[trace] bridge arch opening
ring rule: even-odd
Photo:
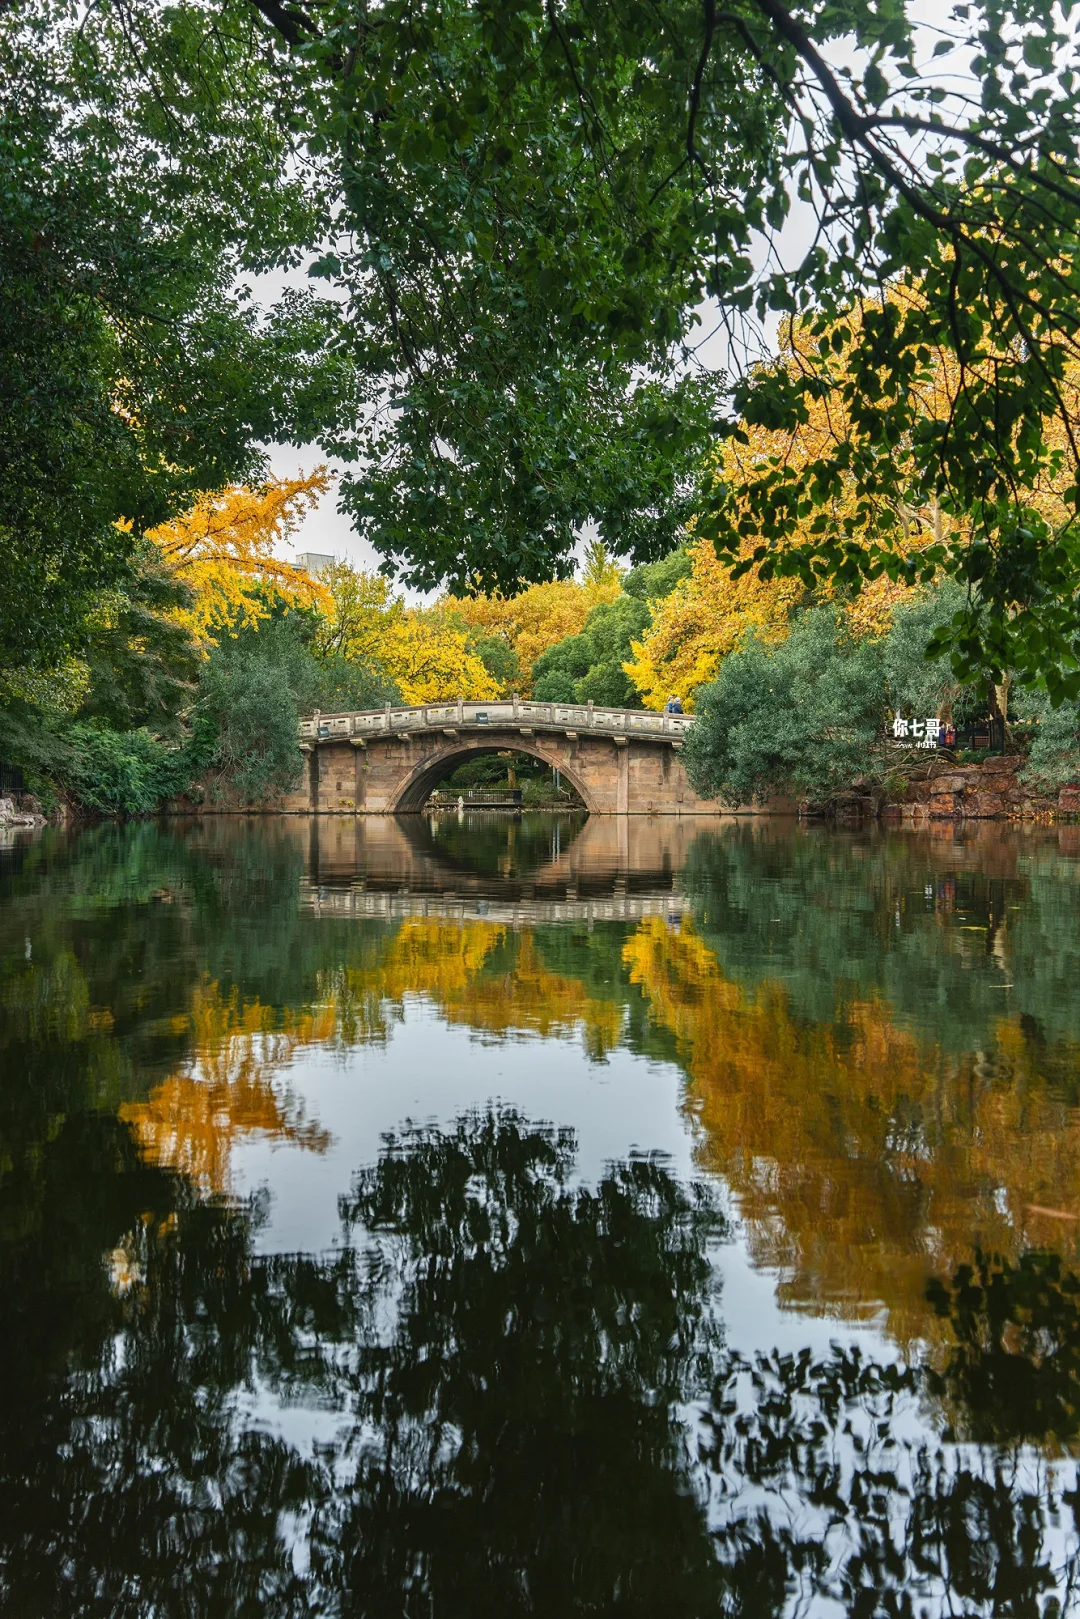
[[[474,743],[455,743],[420,763],[401,785],[393,806],[394,813],[420,813],[435,790],[470,761],[497,757],[503,764],[512,763],[514,758],[537,760],[550,771],[557,771],[580,800],[580,805],[590,812],[594,809],[589,790],[573,769],[568,769],[565,759],[550,753],[541,746],[514,743],[513,748],[480,741]]]

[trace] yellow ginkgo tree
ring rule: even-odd
[[[411,608],[393,594],[386,578],[356,569],[346,563],[336,563],[321,576],[327,596],[315,644],[324,655],[341,657],[350,662],[379,666],[399,690],[404,703],[417,704],[455,698],[489,699],[497,695],[497,686],[481,659],[469,647],[469,633],[443,605]]]
[[[216,640],[221,634],[252,625],[267,617],[274,598],[304,606],[326,607],[328,600],[327,588],[314,575],[277,555],[329,487],[330,473],[320,465],[309,474],[293,479],[271,479],[258,488],[234,485],[218,493],[204,495],[190,511],[150,531],[149,537],[157,547],[168,571],[188,587],[191,603],[175,614],[201,643]]]
[[[649,709],[662,710],[670,696],[678,694],[688,712],[693,710],[695,692],[714,677],[721,659],[734,650],[749,630],[753,630],[769,641],[785,636],[791,611],[805,593],[800,583],[794,580],[762,581],[756,568],[736,579],[730,566],[719,560],[711,543],[701,539],[689,547],[693,571],[668,596],[652,604],[653,620],[641,641],[631,642],[632,658],[623,667]]]
[[[896,606],[911,594],[905,576],[925,582],[935,576],[937,555],[970,544],[970,523],[962,514],[950,513],[921,487],[912,444],[902,441],[892,447],[890,474],[875,502],[866,493],[867,477],[846,469],[842,450],[857,436],[856,421],[870,404],[843,387],[845,353],[857,335],[860,321],[854,312],[823,347],[806,323],[790,322],[773,369],[792,383],[822,381],[826,370],[835,385],[805,388],[801,420],[788,428],[745,422],[717,450],[716,481],[723,494],[729,543],[738,547],[719,556],[709,539],[691,544],[692,573],[662,602],[654,605],[653,622],[624,668],[650,707],[660,708],[674,691],[691,707],[696,689],[713,678],[720,663],[751,631],[767,640],[782,640],[796,605],[844,599],[847,620],[854,635],[886,634]],[[867,561],[853,578],[860,588],[846,599],[838,571],[822,568],[812,577],[769,566],[779,552],[811,552],[824,534],[879,556],[876,568]],[[947,421],[964,382],[949,350],[928,348],[912,387],[914,406],[927,423]],[[776,538],[765,546],[758,531],[763,487],[777,491]],[[1065,514],[1059,492],[1049,483],[1029,495],[1050,522],[1060,522]],[[817,500],[785,505],[792,481],[817,475],[825,467]],[[918,290],[895,287],[888,300],[901,305],[918,300]]]
[[[445,608],[477,637],[499,637],[515,652],[520,667],[522,694],[530,690],[531,669],[543,652],[558,643],[581,632],[592,607],[614,600],[622,593],[618,573],[610,565],[605,569],[597,568],[583,580],[559,580],[533,584],[512,596],[480,595],[469,598],[445,598]]]

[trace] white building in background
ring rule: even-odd
[[[317,576],[335,563],[336,559],[334,555],[314,552],[298,552],[295,559],[296,566],[308,571],[311,575]]]

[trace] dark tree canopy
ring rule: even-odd
[[[575,533],[591,518],[612,550],[642,562],[664,553],[694,511],[723,550],[753,540],[766,564],[857,583],[884,570],[912,578],[943,566],[972,588],[974,605],[945,640],[960,669],[1044,674],[1055,694],[1080,684],[1075,541],[1028,510],[1025,492],[1049,475],[1074,484],[1078,446],[1071,380],[1078,353],[1080,161],[1075,24],[1039,0],[979,0],[919,28],[904,0],[791,5],[779,0],[377,0],[229,0],[164,6],[105,0],[84,18],[60,0],[46,9],[7,5],[3,47],[30,95],[36,28],[72,77],[65,104],[90,141],[111,240],[130,228],[142,334],[155,328],[160,304],[173,319],[152,356],[164,393],[144,388],[128,424],[152,436],[137,471],[181,464],[206,480],[242,462],[259,436],[313,437],[357,466],[342,495],[357,524],[413,585],[503,586],[568,571]],[[739,523],[702,471],[717,433],[747,423],[796,424],[810,395],[842,398],[852,425],[805,470],[764,468]],[[237,269],[302,261],[336,296],[290,318],[276,344],[234,306]],[[100,413],[134,363],[116,298],[101,327],[42,319],[43,342],[77,345],[38,370],[113,380],[92,390]],[[855,311],[858,335],[839,361],[830,339],[804,371],[756,365],[751,322],[799,316],[822,338]],[[39,298],[35,214],[68,197],[55,127],[30,133],[48,179],[13,238],[28,301]],[[898,547],[901,503],[923,500],[966,518],[965,540],[905,560]],[[920,412],[916,385],[933,347],[945,349],[960,381],[950,411],[933,423]],[[726,322],[734,390],[693,360],[704,301]],[[798,200],[817,226],[795,266],[782,269],[774,245]],[[106,534],[105,511],[121,506],[138,521],[150,502],[140,482],[142,503],[119,491],[82,521]],[[856,522],[833,524],[829,504],[844,481],[860,495]],[[65,300],[86,295],[71,254],[61,258]],[[296,374],[305,342],[321,351],[320,383]],[[9,119],[10,172],[20,172],[20,120]],[[144,261],[153,246],[171,266],[159,287]],[[920,290],[902,311],[885,295],[900,282]],[[269,386],[268,347],[292,384]],[[77,347],[125,340],[122,357]],[[172,383],[185,377],[182,425]]]
[[[256,55],[257,40],[242,13],[217,17],[187,8],[144,8],[145,16],[107,5],[80,18],[76,6],[0,7],[0,318],[0,558],[5,582],[0,605],[0,666],[53,658],[84,637],[86,609],[130,570],[135,535],[190,503],[196,492],[261,472],[259,442],[300,430],[327,333],[315,300],[294,296],[264,315],[246,298],[238,276],[286,262],[320,227],[319,194],[286,173],[292,146],[276,115],[277,77]],[[243,53],[244,74],[231,72],[237,53]]]

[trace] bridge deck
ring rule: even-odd
[[[490,702],[461,701],[404,707],[387,705],[379,710],[314,715],[299,722],[300,740],[314,743],[387,734],[515,727],[566,733],[579,731],[592,735],[623,736],[671,743],[680,741],[693,723],[693,716],[677,715],[585,705],[564,705],[517,698]]]

